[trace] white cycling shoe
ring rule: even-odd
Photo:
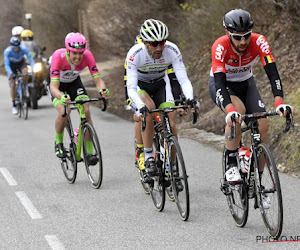
[[[18,115],[18,111],[16,107],[12,107],[12,114],[16,115],[17,113]]]
[[[239,170],[237,167],[237,166],[230,164],[228,168],[228,169],[225,174],[226,178],[227,181],[232,182],[238,182],[242,180]]]

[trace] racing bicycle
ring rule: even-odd
[[[187,109],[189,105],[182,105],[180,106],[168,107],[149,111],[150,114],[155,113],[159,113],[163,115],[163,122],[157,119],[154,119],[154,126],[155,132],[153,140],[154,151],[155,155],[158,172],[155,176],[147,176],[146,172],[144,172],[145,175],[141,178],[149,178],[152,180],[147,184],[154,205],[158,211],[162,211],[164,209],[165,201],[165,195],[166,191],[171,200],[175,200],[181,219],[185,221],[188,220],[190,209],[188,178],[186,171],[184,160],[180,146],[176,137],[172,132],[169,117],[169,113],[177,109]],[[195,113],[193,113],[193,123],[196,123],[198,118],[198,114],[195,107]],[[145,114],[142,124],[142,130],[144,130],[146,125]]]
[[[268,233],[272,238],[277,239],[280,237],[282,231],[283,221],[283,209],[282,196],[280,182],[275,160],[269,147],[264,143],[261,140],[259,132],[259,119],[277,115],[276,111],[265,112],[242,115],[242,119],[247,123],[246,127],[242,127],[242,134],[249,130],[251,131],[251,137],[250,160],[249,164],[250,168],[248,172],[244,173],[240,170],[242,179],[240,182],[231,182],[227,181],[225,175],[227,163],[227,157],[226,150],[224,147],[222,162],[222,168],[223,176],[221,179],[221,191],[225,194],[230,212],[237,226],[244,227],[247,223],[249,208],[249,199],[254,199],[254,207],[255,209],[259,208],[266,228]],[[286,118],[286,126],[283,132],[288,132],[290,127],[294,127],[290,108],[288,110],[288,114]],[[230,136],[228,137],[229,141],[235,137],[235,128],[232,127]],[[238,161],[238,168],[240,169],[240,162]],[[242,141],[239,145],[242,146]]]
[[[93,188],[97,189],[101,186],[103,175],[103,170],[101,150],[100,145],[97,134],[92,124],[87,121],[84,110],[83,104],[89,102],[103,101],[102,111],[106,111],[107,103],[106,99],[100,97],[98,98],[92,98],[82,99],[74,101],[69,102],[69,104],[75,105],[70,108],[73,109],[77,109],[79,113],[80,118],[78,135],[77,136],[77,144],[76,142],[71,119],[69,115],[65,129],[65,134],[63,143],[67,156],[60,159],[62,169],[64,174],[66,178],[69,183],[74,183],[77,175],[77,163],[82,161],[85,163],[86,171]],[[67,105],[65,105],[65,111],[63,117],[67,116]],[[81,156],[81,148],[83,155],[83,159]]]
[[[24,83],[23,77],[25,76],[25,77],[29,75],[25,74],[24,74],[18,71],[15,77],[15,101],[18,112],[18,114],[19,118],[23,117],[25,121],[28,117],[28,112],[29,96],[28,85]]]

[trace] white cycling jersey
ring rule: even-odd
[[[193,99],[193,89],[190,81],[187,75],[186,69],[182,60],[182,56],[177,46],[171,42],[167,41],[161,57],[159,59],[155,59],[150,56],[144,43],[140,43],[133,46],[129,51],[126,58],[127,72],[127,90],[129,98],[135,103],[138,109],[142,108],[145,105],[140,98],[137,92],[138,82],[139,80],[150,84],[155,81],[163,78],[167,73],[168,66],[172,64],[176,77],[182,88],[183,93],[187,99]]]

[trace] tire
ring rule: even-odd
[[[269,235],[274,239],[278,239],[281,235],[283,224],[283,211],[282,196],[280,182],[276,165],[274,158],[268,146],[264,143],[260,143],[257,148],[256,152],[255,169],[255,184],[257,199],[258,203],[265,226]],[[270,201],[270,208],[264,208],[262,204],[263,191],[267,191],[267,196]],[[259,171],[258,164],[259,160],[263,161],[263,157],[265,160],[264,169],[260,179],[259,175]]]
[[[64,139],[63,143],[65,150],[67,154],[66,158],[62,159],[60,159],[63,172],[68,182],[71,184],[75,182],[77,174],[77,163],[75,153],[76,155],[76,145],[72,138],[73,134],[70,130],[69,126],[66,126],[64,130]]]
[[[222,161],[222,175],[223,173],[224,182],[222,188],[226,196],[228,206],[231,214],[235,223],[238,227],[243,227],[246,225],[248,217],[249,209],[249,203],[246,180],[246,176],[243,174],[241,174],[243,180],[242,184],[230,185],[226,180],[225,174],[227,165],[226,150],[224,146]]]
[[[22,116],[23,115],[24,120],[27,120],[28,116],[28,97],[26,97],[25,89],[23,89],[22,108],[23,112]]]
[[[102,158],[100,145],[96,132],[94,128],[91,124],[87,123],[84,124],[82,137],[83,143],[83,150],[84,160],[86,168],[87,174],[91,182],[93,188],[97,189],[102,185],[103,171]],[[87,144],[86,135],[89,135],[93,146],[93,155],[97,157],[98,162],[94,165],[89,165],[87,159],[88,152],[87,151]]]
[[[177,140],[175,136],[171,136],[168,141],[168,147],[169,155],[166,161],[166,166],[170,167],[172,192],[174,196],[177,207],[182,220],[184,221],[188,220],[190,211],[190,206],[189,191],[188,182],[185,165],[181,149]],[[179,180],[183,189],[178,189],[178,184]],[[175,158],[176,160],[176,165],[173,164]]]
[[[36,88],[34,87],[32,88],[30,88],[30,102],[32,109],[38,109],[38,92]]]
[[[153,148],[156,160],[158,171],[158,175],[150,178],[153,180],[153,183],[149,184],[150,189],[149,189],[152,200],[155,207],[159,212],[163,211],[165,204],[165,196],[164,175],[164,170],[162,161],[160,160],[159,143],[159,138],[157,134],[154,136],[153,143]]]

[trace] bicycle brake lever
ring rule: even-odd
[[[290,130],[291,126],[294,131],[294,126],[293,119],[290,107],[287,107],[286,123],[286,125],[284,129],[283,130],[284,133],[286,133]]]

